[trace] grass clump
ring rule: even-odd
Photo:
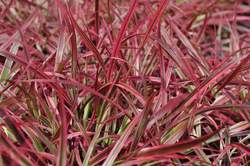
[[[120,165],[248,165],[250,152],[248,145],[249,140],[250,104],[249,93],[250,79],[249,74],[250,44],[249,40],[250,32],[250,2],[246,0],[229,1],[209,0],[162,0],[154,1],[132,0],[109,1],[91,0],[82,1],[44,0],[6,0],[0,2],[0,160],[0,165],[101,165],[105,166]]]

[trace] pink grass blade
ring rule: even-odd
[[[64,9],[66,13],[71,21],[71,22],[75,28],[78,33],[79,33],[81,38],[82,38],[83,43],[85,44],[87,48],[93,52],[96,57],[96,58],[100,64],[100,65],[105,73],[105,68],[103,60],[98,50],[91,40],[89,38],[79,26],[73,17],[70,11],[70,9],[66,8],[68,9]]]
[[[220,128],[211,133],[196,139],[192,140],[184,141],[171,145],[161,145],[149,148],[142,149],[139,153],[138,151],[137,157],[142,157],[155,156],[162,156],[175,153],[184,151],[188,149],[193,148],[199,145],[213,136],[218,133],[221,129]]]
[[[122,83],[117,83],[116,86],[121,88],[129,92],[135,96],[144,106],[146,102],[145,101],[144,97],[137,91],[130,86],[126,84]]]
[[[19,31],[18,31],[14,33],[4,44],[0,46],[0,50],[5,50],[12,42],[12,48],[11,46],[10,52],[14,54],[17,54],[18,49],[20,44],[14,41],[21,37],[20,36]],[[9,59],[5,61],[4,68],[2,70],[0,77],[0,81],[6,81],[8,79],[13,62],[13,61]],[[21,27],[20,30],[22,34],[32,23],[37,16],[38,16],[38,12],[34,12],[25,22]]]
[[[157,41],[166,53],[165,56],[167,59],[169,54],[170,57],[189,79],[191,79],[196,85],[197,79],[193,74],[191,74],[192,69],[190,65],[184,58],[184,56],[180,49],[173,44],[173,41],[165,37],[166,44],[164,44],[161,40]]]
[[[64,107],[64,102],[62,98],[62,97],[59,96],[59,104],[61,119],[60,137],[60,142],[58,151],[57,164],[55,165],[59,166],[63,166],[67,165],[67,134],[67,124],[66,115],[66,111]]]
[[[209,68],[209,66],[205,58],[201,56],[200,55],[197,51],[193,45],[184,34],[177,26],[178,25],[175,25],[171,19],[167,19],[170,21],[168,21],[173,29],[176,33],[178,37],[189,51],[190,51],[191,56],[195,59],[196,59],[196,61],[200,63],[201,68],[205,74],[208,74]]]
[[[128,26],[129,22],[133,15],[136,9],[137,3],[138,3],[137,0],[133,0],[132,2],[131,0],[131,4],[128,12],[121,26],[121,28],[118,35],[117,39],[115,41],[111,56],[111,58],[116,57],[117,57],[120,49],[123,38],[126,32],[126,30]],[[113,70],[113,59],[111,59],[111,66],[109,72],[109,78],[110,76],[110,75]]]
[[[151,18],[150,17],[150,21],[148,27],[148,28],[142,41],[140,45],[140,48],[144,46],[148,38],[150,33],[153,29],[155,25],[156,25],[163,13],[165,8],[166,8],[169,2],[169,0],[162,0],[159,4],[159,6],[157,10]]]
[[[226,84],[227,84],[236,76],[239,71],[240,73],[241,68],[244,67],[244,66],[248,61],[250,57],[250,54],[248,55],[240,61],[240,62],[237,66],[227,77],[223,82],[222,85],[220,85],[216,93],[220,91],[222,88],[226,86]]]
[[[139,119],[141,115],[142,114],[137,114],[139,115],[135,116],[126,129],[123,134],[116,143],[115,145],[107,157],[105,161],[102,165],[103,166],[109,166],[113,164],[119,153],[123,147],[127,139],[128,139],[132,132],[134,128],[138,123]]]
[[[43,78],[45,78],[49,79],[50,77],[45,73],[38,69],[38,67],[35,67],[24,60],[23,59],[23,58],[18,57],[9,52],[1,50],[0,49],[0,54],[1,54],[7,58],[8,58],[18,63],[20,63],[20,64],[29,68],[34,72],[36,73]],[[50,85],[59,91],[59,93],[63,94],[63,98],[64,97],[66,101],[69,101],[69,97],[68,96],[63,89],[56,84],[52,84]]]
[[[72,62],[72,78],[75,79],[76,79],[77,72],[78,60],[77,53],[77,49],[76,36],[74,28],[72,24],[72,22],[71,24],[69,19],[68,21],[66,15],[65,17],[67,24],[68,29],[70,34],[70,41],[72,56],[71,60]]]
[[[148,121],[149,123],[149,118],[152,111],[152,107],[154,98],[155,96],[151,95],[147,101],[141,116],[139,121],[138,124],[139,124],[136,129],[133,142],[132,142],[131,146],[130,151],[134,151],[136,148],[140,140],[144,134],[142,133],[145,133],[145,130],[147,126]]]
[[[13,156],[15,156],[15,158],[19,164],[27,166],[31,166],[35,164],[27,158],[24,154],[17,149],[13,143],[11,143],[11,142],[1,131],[0,140],[1,144],[7,149],[8,149]]]
[[[59,72],[62,65],[61,65],[63,58],[64,50],[66,46],[67,41],[66,28],[65,28],[62,30],[61,31],[58,41],[59,39],[58,43],[56,55],[55,60],[55,64],[54,71],[55,71]]]

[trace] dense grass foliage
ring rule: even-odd
[[[0,0],[0,165],[48,166],[99,165],[107,166],[116,165],[128,166],[141,165],[149,166],[154,165],[200,165],[204,166],[217,165],[249,165],[250,148],[248,147],[250,136],[250,8],[250,0]]]

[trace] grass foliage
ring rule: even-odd
[[[142,165],[147,166],[160,165],[195,165],[199,166],[222,165],[249,165],[250,115],[250,0],[245,0],[0,0],[0,165],[45,166],[50,165],[65,166],[78,165],[105,166],[118,165],[127,166]]]

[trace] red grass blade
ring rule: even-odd
[[[199,145],[213,136],[218,133],[221,129],[218,129],[213,132],[209,134],[193,140],[190,140],[181,142],[171,145],[161,145],[149,148],[142,149],[137,155],[137,157],[141,157],[139,158],[150,156],[162,156],[175,153],[184,151],[188,149],[193,148]]]
[[[154,27],[158,22],[164,11],[164,10],[167,6],[169,2],[169,0],[163,0],[159,3],[159,7],[158,9],[154,14],[150,20],[150,22],[149,22],[147,30],[143,39],[140,45],[140,48],[144,46],[148,38],[150,33]]]
[[[137,116],[133,118],[133,119],[128,126],[124,132],[124,133],[119,139],[116,143],[115,145],[107,157],[104,163],[103,162],[103,166],[109,166],[113,164],[119,153],[123,147],[127,139],[128,139],[132,132],[134,128],[138,123],[139,119],[141,115],[142,114],[138,114]]]
[[[136,9],[137,4],[137,0],[133,0],[132,2],[131,0],[131,4],[128,12],[121,26],[121,28],[118,35],[117,39],[115,41],[111,56],[111,58],[116,57],[117,57],[120,49],[123,38],[126,32],[126,30],[128,26],[129,22],[133,15]],[[109,78],[110,76],[110,75],[113,70],[113,60],[112,58],[110,63],[111,65],[109,72]]]
[[[68,8],[63,10],[66,10],[64,11],[67,15],[71,21],[71,22],[76,30],[80,35],[80,38],[81,36],[83,42],[87,48],[93,52],[96,57],[96,58],[100,64],[104,72],[105,72],[105,68],[103,60],[98,50],[91,40],[88,37],[84,32],[79,26],[76,22],[71,13],[70,9]]]
[[[64,107],[64,101],[60,95],[59,98],[59,104],[61,121],[60,136],[60,145],[58,151],[57,164],[55,165],[59,166],[63,166],[67,165],[67,136],[66,138],[67,132],[67,126],[66,111]]]
[[[141,116],[139,121],[138,124],[139,124],[136,129],[134,139],[131,145],[130,151],[134,151],[136,148],[140,140],[145,132],[146,126],[147,128],[147,123],[149,122],[149,118],[152,111],[152,108],[153,100],[155,96],[152,95],[147,101]]]
[[[11,152],[12,155],[16,157],[15,158],[16,162],[17,162],[22,165],[24,165],[31,166],[35,164],[27,158],[23,153],[16,148],[14,144],[10,142],[8,138],[6,138],[6,137],[1,131],[0,140],[2,146],[6,148],[9,152]]]

